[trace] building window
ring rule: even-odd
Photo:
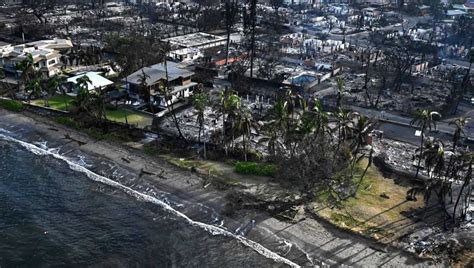
[[[56,63],[56,61],[57,60],[53,59],[49,61],[48,64],[48,65],[52,65]]]

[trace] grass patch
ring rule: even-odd
[[[56,117],[55,120],[58,123],[62,125],[64,125],[68,127],[76,129],[80,129],[81,127],[81,125],[76,121],[72,118],[64,116],[60,116],[62,117]]]
[[[373,165],[368,170],[357,191],[355,196],[342,201],[340,208],[329,208],[320,204],[326,204],[325,200],[329,198],[329,193],[325,192],[319,193],[318,201],[314,202],[315,213],[336,225],[377,239],[382,242],[388,241],[396,237],[400,237],[410,231],[412,219],[406,217],[404,213],[424,206],[421,196],[416,202],[406,201],[406,192],[411,188],[396,184],[393,180],[385,178],[381,172]],[[354,180],[358,183],[367,164],[367,160],[363,159],[357,166]],[[381,195],[388,197],[389,198],[382,197]]]
[[[207,178],[205,183],[211,182],[220,189],[226,189],[230,186],[236,186],[240,185],[240,181],[232,177],[232,174],[230,174],[225,170],[222,169],[220,165],[210,161],[202,160],[191,160],[183,158],[179,158],[174,156],[168,155],[161,155],[165,160],[174,165],[181,168],[189,170],[189,169],[194,168],[202,175],[211,175],[211,180],[208,181]],[[231,165],[229,170],[233,170]]]
[[[59,117],[55,117],[55,121],[60,124],[80,131],[85,133],[94,139],[99,140],[109,140],[123,142],[127,142],[131,140],[131,139],[126,132],[120,132],[114,131],[108,132],[104,132],[100,129],[91,127],[85,127],[79,122],[70,117],[64,116]]]
[[[19,102],[20,101],[12,100],[0,99],[0,107],[1,107],[7,110],[15,112],[19,112],[23,110],[24,108],[24,107],[23,103]]]
[[[120,109],[112,110],[110,109],[106,111],[106,115],[108,120],[120,123],[126,123],[125,116],[126,115],[127,116],[127,120],[129,124],[141,124],[145,123],[149,121],[149,117],[140,113],[135,112],[127,109],[123,109],[119,108]]]
[[[159,155],[159,151],[157,147],[152,144],[148,143],[143,145],[143,152],[147,155],[151,156],[155,156]]]
[[[58,110],[66,111],[73,106],[75,106],[73,104],[74,98],[70,96],[66,95],[54,95],[48,100],[49,106],[50,108]],[[45,107],[45,99],[38,99],[30,101],[32,104]]]
[[[251,175],[264,176],[274,176],[275,174],[275,166],[271,164],[260,163],[254,162],[236,162],[234,168],[235,166],[235,172],[241,174]]]

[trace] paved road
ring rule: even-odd
[[[364,108],[353,106],[351,106],[350,109],[371,117],[373,117],[382,120],[392,121],[398,123],[402,125],[410,126],[410,122],[412,121],[412,118],[407,117],[394,114],[385,111],[381,111]],[[445,121],[438,121],[437,124],[436,129],[440,132],[448,134],[452,134],[456,128]],[[474,139],[474,129],[469,124],[465,131],[465,136]]]
[[[468,61],[452,59],[445,59],[447,64],[453,64],[465,67],[465,68],[469,68],[469,63]],[[474,68],[473,70],[472,68],[471,73],[474,72]]]

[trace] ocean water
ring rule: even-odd
[[[270,267],[285,266],[293,264],[279,255],[243,237],[237,236],[214,223],[212,212],[201,221],[192,220],[174,208],[178,205],[172,201],[162,201],[163,194],[148,195],[129,186],[90,171],[82,156],[73,161],[60,155],[57,150],[47,149],[42,146],[23,142],[0,133],[0,267],[93,266],[104,267]]]

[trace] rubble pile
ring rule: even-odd
[[[416,167],[412,164],[414,160],[413,157],[415,150],[416,152],[417,147],[407,143],[404,143],[388,139],[375,139],[373,143],[374,150],[376,155],[380,155],[384,154],[386,163],[401,170],[412,171],[416,171]],[[419,173],[425,173],[422,169]]]
[[[462,252],[472,246],[468,241],[468,240],[460,238],[460,234],[456,232],[443,232],[439,227],[427,227],[412,233],[403,239],[403,242],[407,244],[406,249],[411,252],[418,254],[421,257],[427,257],[432,258],[436,261],[441,261],[446,259],[457,260]],[[465,236],[468,233],[464,233]]]

